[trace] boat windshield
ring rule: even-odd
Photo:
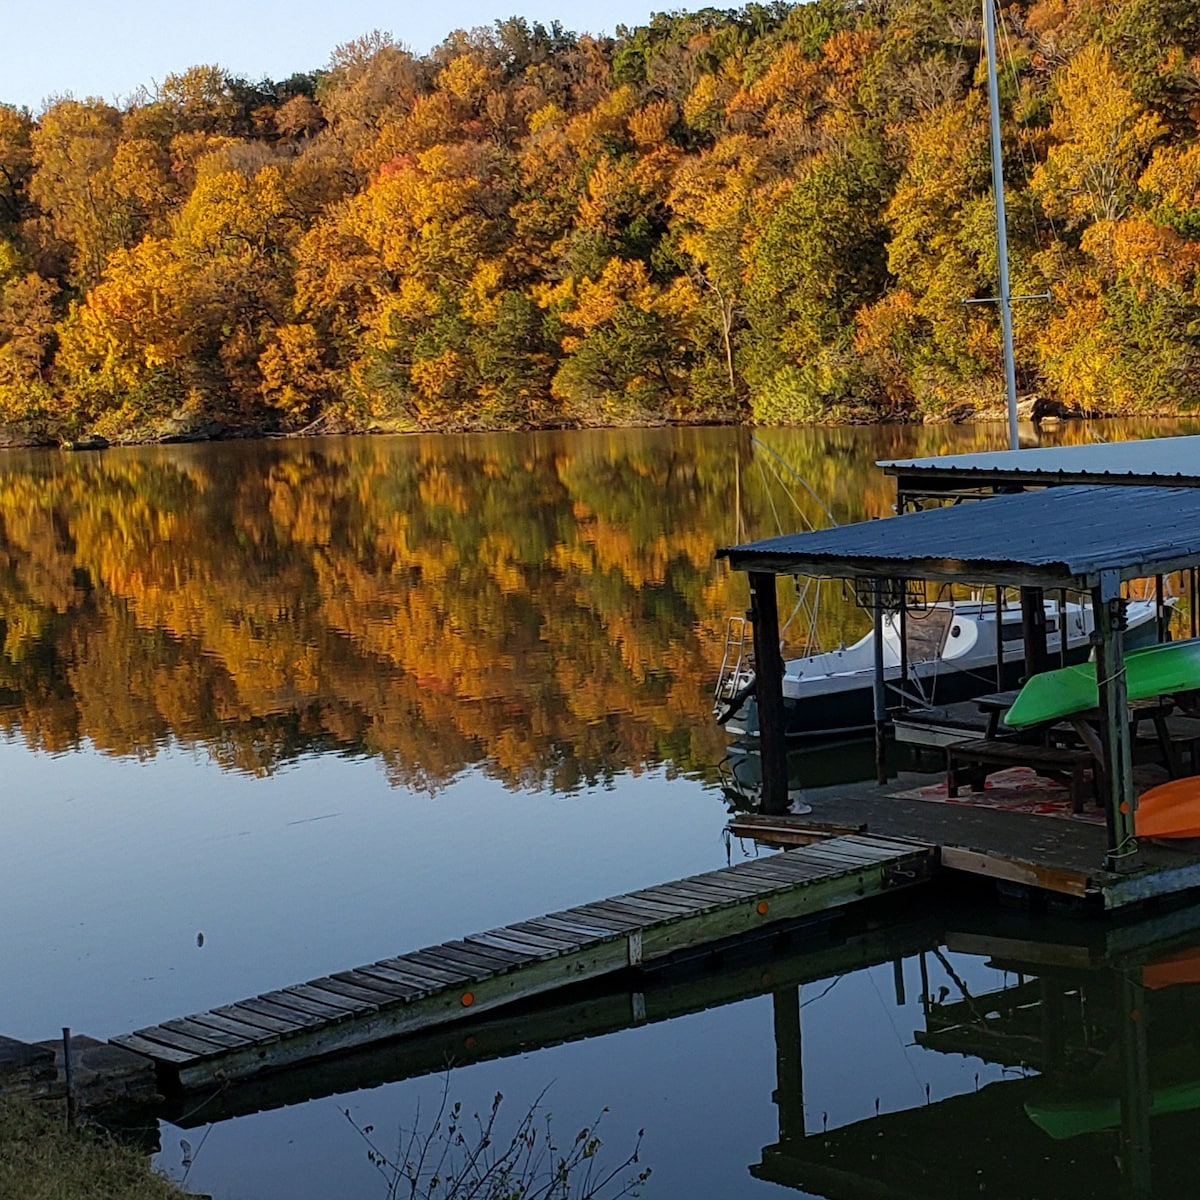
[[[940,654],[948,628],[955,617],[954,611],[947,606],[932,605],[924,611],[909,611],[906,620],[906,637],[909,661],[915,663],[934,659]]]

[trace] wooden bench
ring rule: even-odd
[[[1008,740],[983,738],[955,742],[946,747],[948,796],[956,797],[964,783],[973,791],[983,791],[989,767],[1024,766],[1033,768],[1037,773],[1064,783],[1068,788],[1074,813],[1083,811],[1086,772],[1094,766],[1093,755],[1086,749],[1039,745]],[[1093,797],[1099,802],[1093,769],[1092,784]]]
[[[1173,779],[1190,774],[1200,774],[1200,719],[1188,716],[1166,716],[1155,723],[1154,731],[1148,735],[1143,732],[1138,722],[1134,724],[1134,750],[1136,763],[1139,750],[1147,751],[1155,761],[1163,761]]]

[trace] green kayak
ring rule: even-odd
[[[1057,1101],[1027,1102],[1024,1106],[1027,1115],[1034,1124],[1055,1140],[1063,1140],[1084,1134],[1094,1133],[1119,1127],[1121,1119],[1121,1102],[1116,1097],[1082,1099],[1075,1101]],[[1150,1116],[1193,1111],[1200,1106],[1200,1082],[1188,1081],[1153,1089],[1150,1098]]]
[[[1003,723],[1014,728],[1023,728],[1097,708],[1099,704],[1095,662],[1088,662],[1037,674],[1024,684],[1015,702],[1005,715]],[[1130,701],[1200,688],[1200,639],[1188,639],[1148,647],[1130,652],[1125,658],[1127,691]]]

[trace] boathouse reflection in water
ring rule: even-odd
[[[1194,909],[1108,932],[1066,928],[1056,942],[1029,930],[948,929],[942,941],[947,950],[984,956],[1013,982],[993,991],[973,996],[941,948],[919,953],[924,1028],[915,1031],[915,1043],[926,1049],[974,1057],[1017,1073],[977,1089],[901,1112],[882,1114],[832,1130],[818,1128],[804,1108],[799,993],[791,988],[774,994],[779,1141],[764,1148],[754,1176],[835,1200],[875,1197],[954,1197],[991,1193],[1011,1199],[1193,1196],[1192,1162],[1200,1107],[1200,950],[1196,943],[1200,914]],[[931,960],[954,985],[931,995]]]
[[[949,919],[916,904],[896,921],[800,929],[786,948],[778,938],[637,975],[610,989],[586,988],[557,999],[291,1071],[224,1087],[213,1097],[181,1096],[173,1119],[185,1128],[423,1075],[664,1021],[769,993],[772,999],[776,1065],[777,1139],[765,1145],[751,1175],[832,1200],[946,1198],[988,1193],[1012,1200],[1192,1196],[1188,1163],[1200,1124],[1200,908],[1183,909],[1138,923],[1103,926],[1051,916],[974,910],[968,903]],[[911,1035],[923,1050],[974,1058],[1001,1070],[1001,1076],[970,1091],[909,1107],[829,1129],[823,1114],[805,1103],[803,1007],[841,976],[891,963],[898,1006],[906,1005],[906,981],[919,977],[921,1024]],[[980,958],[1005,981],[1000,988],[973,992],[961,964]],[[877,1081],[865,1073],[855,1082],[868,1106]]]

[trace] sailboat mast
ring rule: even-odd
[[[986,47],[991,135],[991,157],[999,271],[999,300],[1002,330],[1010,449],[1019,449],[1014,349],[1013,342],[1011,296],[1009,274],[1000,117],[997,74],[996,35],[994,0],[983,0],[983,20]]]

